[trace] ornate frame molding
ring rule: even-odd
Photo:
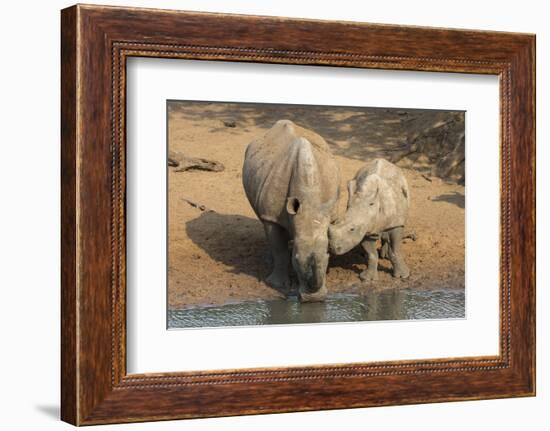
[[[74,424],[88,424],[334,408],[534,395],[534,255],[535,251],[534,138],[534,35],[374,25],[92,6],[75,6],[62,12],[62,358],[62,419]],[[131,56],[295,64],[493,74],[500,76],[501,126],[501,257],[500,355],[496,356],[302,367],[126,375],[125,193],[126,59]],[[341,37],[334,42],[324,38],[319,42],[301,41],[312,32],[331,34],[336,30]],[[255,35],[256,26],[284,29],[289,39],[279,40],[270,33]],[[207,23],[221,29],[218,34],[201,30]],[[252,390],[261,393],[264,401],[245,397]],[[299,396],[304,390],[312,395],[306,400]]]

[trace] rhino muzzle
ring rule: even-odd
[[[295,261],[295,268],[300,284],[300,292],[304,294],[313,294],[323,289],[325,285],[325,276],[328,259],[323,259],[311,253],[303,262]]]

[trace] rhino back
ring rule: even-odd
[[[277,223],[288,228],[288,217],[286,211],[286,200],[292,187],[293,173],[299,161],[300,152],[311,152],[315,160],[315,165],[320,181],[320,189],[319,194],[316,198],[332,207],[336,201],[338,193],[339,175],[337,166],[328,146],[322,137],[311,131],[298,126],[287,120],[281,120],[276,123],[264,136],[251,142],[247,148],[243,168],[243,185],[248,199],[255,212],[260,219]],[[303,196],[296,196],[301,199],[310,199],[306,190]]]

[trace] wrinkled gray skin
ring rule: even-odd
[[[377,239],[382,239],[381,257],[390,259],[393,267],[393,277],[407,278],[410,272],[401,253],[401,245],[403,234],[403,230],[408,214],[410,195],[406,180],[401,170],[391,163],[383,159],[374,159],[359,170],[354,179],[348,183],[348,205],[345,215],[329,228],[330,252],[339,255],[346,253],[360,243],[367,255],[368,268],[359,275],[362,280],[377,280],[378,253],[376,247]]]
[[[338,199],[339,170],[327,144],[322,137],[287,120],[280,120],[262,137],[251,142],[247,148],[243,168],[243,185],[248,199],[258,218],[262,221],[269,246],[273,255],[274,267],[267,280],[269,284],[286,294],[290,293],[290,263],[294,269],[299,283],[299,296],[302,301],[320,301],[324,299],[327,291],[325,281],[328,262],[328,226],[335,218],[335,205]],[[292,251],[289,250],[289,240],[293,240]]]

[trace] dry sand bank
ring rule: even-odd
[[[169,214],[168,300],[170,309],[202,304],[220,304],[233,301],[276,298],[280,295],[262,281],[271,270],[270,257],[261,223],[256,218],[244,194],[241,179],[241,171],[246,145],[255,137],[263,133],[277,120],[287,118],[316,131],[326,139],[336,156],[342,175],[342,197],[338,205],[344,210],[347,197],[345,185],[367,158],[389,157],[394,150],[402,145],[406,130],[396,126],[402,123],[407,111],[375,109],[280,107],[251,105],[179,103],[169,105],[169,149],[191,156],[217,160],[225,165],[225,170],[219,173],[201,171],[169,172],[168,210]],[[408,231],[415,230],[417,241],[406,240],[403,248],[412,276],[406,281],[392,279],[389,262],[380,260],[378,281],[360,285],[358,275],[365,267],[365,259],[357,249],[344,256],[331,257],[327,278],[328,292],[351,291],[374,288],[409,287],[421,288],[438,287],[464,288],[464,187],[434,178],[428,180],[419,171],[403,168],[412,194]],[[235,120],[236,128],[224,127],[223,120]],[[204,211],[187,202],[195,202],[212,211]]]

